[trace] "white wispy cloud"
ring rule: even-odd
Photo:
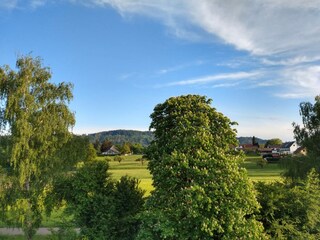
[[[31,0],[30,2],[30,6],[33,8],[37,8],[42,6],[46,4],[48,1],[49,0]]]
[[[196,78],[184,80],[177,81],[168,83],[169,84],[160,85],[157,87],[181,86],[190,85],[194,85],[207,84],[207,83],[219,81],[224,80],[224,81],[231,80],[250,79],[255,78],[261,74],[261,72],[238,72],[236,73],[214,74],[215,75],[204,76]]]
[[[18,8],[23,9],[27,9],[32,8],[30,9],[35,9],[39,7],[43,6],[48,3],[52,3],[56,1],[54,0],[0,0],[0,8],[11,10]]]
[[[0,3],[0,8],[8,9],[8,10],[16,8],[17,4],[18,4],[18,0],[1,0]]]
[[[225,88],[238,86],[240,83],[241,82],[237,82],[233,83],[222,83],[213,85],[212,88]]]
[[[157,71],[156,73],[161,75],[177,71],[185,69],[191,67],[200,66],[206,63],[207,63],[207,61],[201,60],[197,60],[192,62],[181,64],[169,67],[163,68]]]
[[[280,92],[275,95],[285,98],[296,98],[311,97],[320,94],[320,65],[316,65],[314,66],[302,66],[291,68],[286,69],[281,72],[280,80],[282,78],[285,83],[285,88]]]
[[[291,66],[315,62],[320,61],[320,56],[309,57],[305,56],[297,56],[295,57],[286,59],[278,60],[273,60],[266,58],[262,58],[261,61],[263,64],[273,66]]]

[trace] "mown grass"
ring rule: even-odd
[[[108,157],[112,160],[109,162],[110,167],[109,171],[113,179],[118,180],[123,176],[127,175],[128,176],[133,177],[139,180],[139,185],[142,189],[146,191],[146,196],[148,196],[153,189],[152,182],[152,177],[147,167],[148,164],[146,160],[142,163],[141,161],[137,161],[137,159],[141,159],[142,155],[129,155],[127,156],[123,156],[123,160],[119,163],[119,162],[113,160],[115,158],[113,157]],[[101,160],[106,159],[106,157],[99,157],[97,158]]]
[[[153,188],[152,183],[152,177],[147,167],[147,161],[142,165],[140,161],[135,160],[141,158],[141,155],[131,155],[129,156],[124,156],[121,163],[113,161],[113,157],[111,157],[112,161],[110,161],[110,169],[111,177],[117,180],[121,178],[121,176],[127,175],[131,177],[134,177],[140,180],[140,187],[145,190],[148,196]],[[273,181],[281,181],[281,173],[284,171],[280,167],[278,163],[270,163],[262,167],[257,164],[258,161],[261,160],[261,156],[246,156],[244,163],[241,166],[247,169],[248,174],[249,178],[253,181],[264,181],[268,182]],[[106,157],[98,157],[102,159]]]
[[[283,171],[283,170],[278,163],[269,163],[263,167],[259,166],[257,163],[260,159],[261,161],[261,156],[247,156],[242,166],[243,167],[247,169],[249,178],[253,181],[263,181],[267,182],[274,181],[281,181],[281,175]]]

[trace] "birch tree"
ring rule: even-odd
[[[2,138],[10,138],[4,142],[1,164],[5,173],[1,186],[1,198],[2,209],[7,220],[23,228],[27,239],[31,239],[40,225],[42,219],[41,214],[44,210],[44,199],[56,171],[63,164],[62,159],[55,156],[56,152],[71,138],[70,129],[75,123],[74,114],[68,109],[68,104],[72,97],[72,84],[63,82],[58,84],[50,83],[51,75],[50,69],[42,66],[41,59],[27,56],[18,58],[15,71],[8,66],[0,67],[0,121]]]

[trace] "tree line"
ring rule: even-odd
[[[315,97],[315,103],[301,103],[300,110],[303,122],[301,126],[294,123],[294,135],[299,144],[307,148],[307,157],[289,157],[282,163],[286,170],[282,182],[253,184],[249,179],[246,170],[239,165],[244,161],[244,155],[230,147],[237,143],[234,127],[235,123],[211,106],[211,100],[204,96],[188,95],[173,97],[155,106],[151,119],[150,129],[154,132],[154,138],[145,153],[149,161],[148,168],[152,175],[154,190],[149,197],[144,197],[144,192],[138,188],[138,180],[127,177],[115,181],[110,178],[108,161],[96,160],[96,150],[86,137],[72,135],[69,131],[75,123],[74,115],[67,106],[72,97],[72,85],[67,83],[54,84],[49,82],[51,75],[50,69],[42,66],[41,59],[28,56],[17,59],[17,71],[11,70],[9,66],[0,67],[0,127],[1,132],[0,153],[1,174],[0,183],[1,219],[10,225],[23,227],[26,239],[32,239],[41,222],[44,213],[49,215],[53,210],[66,204],[65,213],[73,216],[75,226],[80,227],[80,237],[87,239],[125,239],[152,240],[165,239],[169,240],[204,239],[320,239],[320,191],[319,187],[320,155],[320,96]],[[61,239],[80,239],[71,232],[60,232]]]
[[[108,151],[112,146],[115,146],[118,151],[122,154],[142,154],[145,152],[145,148],[142,144],[138,143],[125,142],[122,144],[115,144],[107,138],[101,143],[99,140],[95,140],[95,141],[93,144],[97,154],[99,155],[104,152]]]

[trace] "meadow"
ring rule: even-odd
[[[140,187],[146,191],[146,195],[150,194],[150,191],[153,189],[152,184],[152,177],[147,168],[147,161],[143,164],[139,161],[135,161],[141,157],[141,155],[131,155],[129,156],[124,156],[122,161],[120,163],[116,161],[110,161],[110,169],[111,177],[117,180],[121,178],[121,176],[127,175],[139,179],[140,183]],[[281,174],[283,170],[277,163],[270,163],[264,166],[263,168],[257,164],[257,161],[261,159],[261,156],[247,156],[242,166],[247,169],[249,178],[253,181],[263,181],[267,182],[281,180]],[[106,157],[99,157],[99,159],[103,159]]]
[[[146,191],[145,196],[149,195],[153,188],[152,183],[152,177],[147,167],[147,162],[142,162],[138,160],[143,156],[141,155],[130,155],[128,156],[123,156],[123,160],[119,163],[118,161],[114,161],[114,157],[108,157],[110,161],[109,162],[110,167],[109,171],[112,179],[117,180],[121,178],[121,176],[127,175],[131,177],[137,178],[139,181],[139,186]],[[256,162],[261,159],[261,156],[247,156],[242,166],[247,169],[249,178],[253,181],[264,181],[268,182],[273,181],[280,181],[282,171],[283,171],[277,163],[270,163],[266,165],[262,168]],[[57,226],[60,221],[61,224],[62,213],[62,209],[54,212],[50,217],[44,217],[43,227],[52,227]],[[0,239],[14,239],[16,240],[23,239],[22,236],[1,236],[0,234]],[[36,240],[46,239],[50,239],[45,236],[37,236]],[[97,158],[103,161],[106,157],[101,156]],[[5,224],[0,222],[0,227],[5,227]]]

